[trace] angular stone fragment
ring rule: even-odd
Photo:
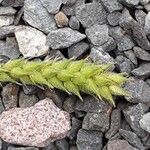
[[[71,127],[70,124],[70,118],[68,113],[61,110],[54,104],[52,100],[47,98],[47,99],[42,100],[33,106],[28,108],[15,108],[8,111],[4,112],[0,115],[0,137],[5,141],[11,143],[24,145],[29,146],[45,147],[46,146],[52,142],[58,139],[60,139],[66,136]]]
[[[5,110],[9,110],[9,109],[17,107],[18,99],[19,86],[18,86],[14,84],[11,83],[7,84],[7,85],[3,87],[2,94],[2,99],[5,109]]]
[[[132,146],[125,140],[116,139],[116,140],[109,141],[107,146],[107,150],[138,150],[138,149]]]
[[[15,34],[19,47],[19,51],[23,54],[24,57],[37,57],[47,54],[47,53],[49,49],[49,48],[46,44],[46,35],[45,35],[41,32],[33,28],[25,26],[19,26],[17,29],[16,27]]]
[[[135,6],[139,4],[140,0],[119,0],[120,2],[128,6]]]
[[[39,29],[40,30],[46,33],[50,33],[48,32],[52,30],[52,29],[56,29],[56,24],[54,18],[54,16],[48,13],[48,12],[45,7],[43,7],[40,1],[41,0],[25,0],[24,7],[24,20],[32,26]]]
[[[81,5],[76,8],[76,16],[77,18],[85,28],[90,27],[95,24],[102,24],[106,23],[107,14],[105,10],[102,5],[103,4],[97,3],[89,3],[87,4]]]
[[[25,0],[3,0],[2,3],[3,6],[10,6],[14,7],[23,6]]]
[[[137,66],[138,62],[137,63],[137,59],[134,52],[131,50],[127,51],[124,52],[124,53],[129,60],[134,64]]]
[[[64,138],[56,141],[55,140],[55,144],[58,150],[69,150],[69,142]]]
[[[150,61],[150,53],[146,51],[145,50],[140,48],[141,47],[134,47],[133,49],[136,56],[138,58],[145,61]]]
[[[15,15],[16,11],[14,8],[10,7],[0,7],[0,15]]]
[[[111,13],[115,11],[122,10],[123,8],[122,4],[117,1],[119,0],[101,0],[106,9]]]
[[[141,150],[144,150],[145,149],[139,137],[133,132],[121,129],[119,130],[119,134],[133,146]]]
[[[150,63],[145,63],[143,64],[142,64],[137,68],[133,70],[132,71],[131,73],[136,77],[137,77],[144,80],[145,79],[149,77],[150,75]]]
[[[148,106],[144,104],[140,103],[132,106],[129,106],[129,107],[123,110],[124,115],[126,120],[127,121],[134,132],[135,133],[140,137],[145,137],[147,134],[140,126],[139,122],[143,115],[147,112],[148,112]]]
[[[87,28],[85,32],[86,32],[87,37],[92,44],[96,46],[100,46],[107,42],[109,37],[108,32],[108,26],[106,25],[100,25],[96,24],[94,25],[89,28]]]
[[[109,114],[107,113],[87,113],[85,117],[84,118],[82,125],[82,128],[86,130],[95,130],[103,132],[106,132],[108,130],[109,126]]]
[[[75,30],[79,30],[80,26],[80,22],[78,20],[75,16],[71,16],[70,21],[69,19],[69,24],[70,28],[74,29]]]
[[[144,27],[145,23],[145,18],[147,14],[142,10],[138,10],[138,8],[135,12],[135,16],[137,21],[139,21],[137,22],[141,24],[140,25]]]
[[[7,26],[13,24],[14,20],[14,16],[10,16],[4,15],[2,16],[0,16],[0,28],[4,26]]]
[[[53,49],[67,48],[68,47],[80,41],[86,37],[84,34],[82,34],[79,32],[75,30],[73,30],[70,28],[66,27],[66,28],[59,29],[50,31],[47,37],[47,44]]]
[[[150,101],[150,88],[147,83],[142,80],[140,80],[136,78],[132,78],[130,81],[125,84],[125,89],[131,93],[132,97],[126,97],[127,100],[132,103],[149,103]]]
[[[56,14],[59,10],[62,3],[62,0],[40,0],[42,4],[47,10],[50,14]]]
[[[101,150],[103,145],[102,142],[102,138],[103,136],[101,132],[95,131],[87,131],[82,129],[80,130],[79,131],[77,135],[77,146],[79,150]]]
[[[0,99],[0,114],[4,111],[4,107],[2,101],[2,99]]]
[[[39,150],[39,148],[31,147],[17,147],[9,146],[7,150]]]

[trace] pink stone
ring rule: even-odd
[[[0,137],[5,141],[9,143],[17,144],[22,145],[29,146],[44,147],[48,145],[49,143],[54,141],[65,137],[70,129],[71,129],[69,113],[63,111],[56,106],[51,99],[45,98],[47,99],[42,100],[34,105],[34,106],[27,108],[14,108],[7,111],[4,111],[0,116]]]

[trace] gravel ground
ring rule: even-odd
[[[88,57],[94,62],[99,63],[115,63],[114,68],[114,72],[125,72],[129,75],[131,79],[124,87],[133,94],[131,98],[116,97],[116,109],[108,104],[103,102],[98,103],[92,96],[87,95],[83,95],[84,102],[81,102],[78,98],[73,95],[68,95],[64,92],[57,90],[41,89],[37,87],[28,85],[24,86],[19,86],[11,83],[5,84],[0,88],[1,92],[0,105],[0,114],[5,110],[18,107],[25,108],[33,106],[39,101],[45,98],[51,98],[57,106],[70,114],[71,118],[71,129],[65,138],[58,140],[43,148],[11,144],[0,140],[0,148],[3,150],[89,150],[146,150],[150,149],[150,114],[149,110],[150,104],[150,0],[0,0],[0,62],[4,63],[12,59],[23,57],[41,61],[50,58],[69,58],[82,59]]]

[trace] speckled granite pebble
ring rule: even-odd
[[[64,138],[70,129],[71,128],[70,123],[70,117],[68,113],[59,109],[53,102],[51,99],[45,98],[47,99],[42,100],[34,105],[34,106],[27,108],[15,108],[11,109],[8,111],[4,111],[0,116],[0,137],[6,142],[15,144],[31,146],[44,147],[48,145],[49,143],[54,141],[58,139]]]

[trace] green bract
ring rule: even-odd
[[[45,61],[41,62],[24,60],[25,59],[18,59],[16,60],[12,60],[4,64],[0,64],[0,82],[8,82],[28,84],[36,85],[40,86],[45,85],[51,88],[55,88],[77,95],[82,101],[82,98],[80,94],[80,92],[84,92],[97,97],[98,99],[102,100],[102,99],[107,101],[112,104],[115,105],[112,94],[113,95],[117,95],[128,96],[128,92],[123,89],[122,86],[127,80],[127,79],[123,74],[119,74],[108,71],[111,65],[109,64],[104,64],[100,65],[92,63],[89,63],[84,60],[72,61],[74,60],[67,59],[58,61],[54,60]]]

